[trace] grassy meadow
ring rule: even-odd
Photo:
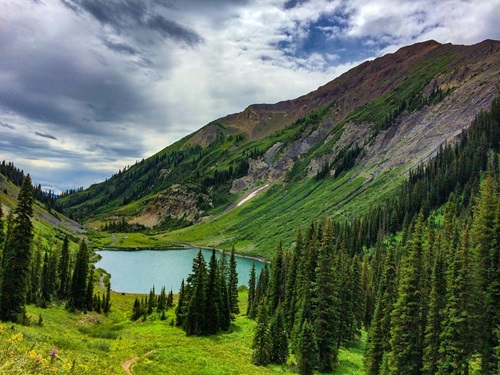
[[[55,373],[68,374],[217,374],[295,374],[295,358],[291,357],[286,366],[257,367],[251,364],[251,347],[255,322],[242,315],[238,316],[228,332],[206,337],[188,337],[181,328],[171,326],[175,308],[169,310],[166,321],[161,321],[155,313],[145,321],[132,322],[130,318],[133,301],[137,295],[113,293],[111,311],[107,316],[93,312],[87,314],[66,311],[62,305],[56,303],[47,310],[28,305],[28,315],[33,322],[29,327],[0,322],[0,374],[51,374]],[[364,341],[359,341],[347,350],[340,350],[339,364],[334,374],[363,374],[363,361]],[[245,312],[247,295],[246,291],[240,291],[240,309]],[[38,325],[39,315],[43,318],[42,326]]]

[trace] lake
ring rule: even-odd
[[[182,281],[192,272],[192,262],[198,253],[198,249],[175,249],[171,250],[144,250],[136,251],[102,250],[97,252],[102,258],[96,264],[96,268],[102,268],[111,274],[111,287],[113,291],[129,293],[148,293],[154,284],[156,293],[160,292],[161,288],[165,285],[167,293],[172,289],[174,293],[178,292]],[[236,256],[238,279],[238,284],[247,286],[252,263],[255,263],[257,278],[265,263],[257,260]],[[203,254],[208,265],[212,250],[202,250]],[[216,252],[217,259],[221,256],[221,252]],[[228,262],[231,254],[227,253]]]

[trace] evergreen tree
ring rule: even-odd
[[[298,292],[297,294],[298,284],[297,279],[298,277],[299,267],[302,261],[301,255],[302,257],[303,240],[301,231],[299,227],[296,239],[296,245],[292,255],[288,273],[286,280],[286,285],[284,307],[287,332],[291,334],[294,325],[294,321],[297,310],[297,306]]]
[[[247,310],[246,314],[250,319],[254,319],[255,318],[255,314],[256,308],[255,309],[256,300],[255,302],[256,282],[256,272],[255,263],[252,263],[252,267],[250,272],[248,290],[248,299]]]
[[[208,277],[206,284],[205,301],[205,313],[204,317],[205,321],[205,330],[201,333],[214,334],[218,332],[220,328],[220,314],[221,298],[219,286],[220,286],[220,280],[218,277],[218,271],[215,248],[210,259]]]
[[[135,302],[134,300],[133,310],[131,318],[132,321],[134,321],[138,319],[142,316],[143,312],[142,311],[141,304],[138,298],[136,296]]]
[[[182,279],[180,288],[179,293],[179,297],[177,306],[175,311],[176,319],[176,325],[179,326],[183,326],[183,320],[185,313],[186,308],[185,303],[185,284],[184,279]]]
[[[50,285],[50,281],[49,269],[50,265],[49,264],[49,260],[48,251],[45,251],[44,259],[43,264],[42,270],[41,285],[40,291],[41,293],[41,298],[46,302],[51,302],[52,285]]]
[[[472,235],[477,267],[477,277],[483,306],[479,312],[479,318],[481,330],[480,334],[479,351],[481,355],[481,371],[485,374],[491,374],[498,370],[499,364],[499,358],[496,349],[500,344],[496,331],[500,325],[500,280],[500,225],[498,216],[499,194],[496,180],[492,170],[490,169],[480,191],[480,196],[474,208],[474,217],[472,227]]]
[[[279,243],[276,250],[271,267],[271,273],[269,282],[268,297],[268,301],[270,304],[270,314],[274,313],[278,305],[284,301],[285,274],[284,267],[284,263],[282,247],[281,243]]]
[[[230,311],[232,315],[233,321],[235,315],[239,314],[238,297],[238,275],[236,267],[237,266],[235,257],[234,246],[233,246],[231,251],[229,263],[229,277],[227,285]]]
[[[77,254],[76,261],[71,284],[70,303],[70,307],[78,309],[84,309],[86,305],[87,278],[89,266],[89,255],[86,242],[83,239],[80,244],[79,250]]]
[[[334,270],[335,264],[331,223],[329,220],[324,223],[322,244],[319,250],[316,272],[316,278],[314,294],[314,299],[313,326],[317,344],[318,356],[318,367],[321,372],[332,372],[332,363],[337,361],[337,352],[339,337],[339,313],[338,309],[339,303],[338,284],[336,279]]]
[[[2,270],[2,266],[1,268],[2,263],[4,244],[5,238],[4,223],[2,207],[2,203],[0,199],[0,280],[1,282]]]
[[[70,266],[69,243],[68,236],[66,235],[63,241],[59,263],[59,270],[58,274],[59,278],[59,287],[58,294],[59,298],[63,299],[67,298],[69,293],[70,279]]]
[[[226,332],[229,328],[231,323],[231,315],[229,303],[229,299],[226,281],[226,279],[224,276],[224,272],[220,271],[219,273],[219,277],[220,303],[220,312],[219,316],[220,320],[220,329]]]
[[[444,257],[440,249],[438,240],[434,250],[437,254],[432,272],[431,281],[431,289],[429,301],[429,307],[427,317],[427,325],[425,331],[423,359],[423,373],[431,375],[436,373],[441,359],[440,349],[441,341],[441,336],[443,317],[446,305],[446,287],[445,266]]]
[[[93,307],[94,303],[93,298],[94,292],[93,294],[94,288],[94,279],[93,281],[94,275],[94,267],[90,267],[89,277],[88,277],[86,293],[86,309],[89,311],[93,311]]]
[[[110,284],[107,285],[106,294],[103,300],[103,312],[105,313],[109,313],[111,309],[111,293]]]
[[[26,300],[27,303],[34,303],[40,306],[42,305],[40,297],[40,292],[42,272],[43,259],[42,255],[43,247],[41,241],[41,239],[38,235],[35,240],[34,253],[30,262],[30,268],[28,282],[28,290]]]
[[[318,349],[313,329],[306,319],[302,327],[299,338],[298,349],[298,363],[299,373],[302,375],[312,375],[316,366],[318,358]]]
[[[263,366],[269,363],[271,358],[272,342],[270,335],[267,308],[265,302],[259,307],[259,311],[257,319],[257,324],[255,330],[252,347],[253,351],[252,358],[252,363],[258,366]]]
[[[174,306],[174,302],[173,291],[171,288],[170,290],[167,297],[166,304],[167,309]]]
[[[394,252],[394,247],[389,247],[387,251],[382,278],[377,296],[377,301],[375,310],[369,332],[366,346],[365,365],[367,375],[377,375],[382,372],[380,370],[384,362],[384,357],[387,361],[387,355],[390,350],[390,343],[389,343],[391,324],[391,315],[396,292],[396,264]]]
[[[161,289],[160,296],[159,294],[157,305],[157,312],[161,312],[160,313],[166,309],[167,307],[167,299],[166,294],[165,287],[164,285]]]
[[[206,332],[205,309],[205,288],[207,275],[205,259],[200,249],[197,256],[193,262],[193,274],[190,276],[192,292],[190,296],[185,317],[183,317],[183,326],[188,336],[193,335],[201,335]]]
[[[423,229],[423,213],[421,212],[418,217],[407,249],[408,253],[401,271],[398,292],[398,298],[394,306],[391,318],[392,329],[390,342],[391,346],[391,351],[389,357],[389,366],[391,374],[397,374],[420,375],[422,366],[423,330],[422,325],[424,321],[422,314],[422,292],[420,288],[422,275]]]
[[[286,333],[284,314],[281,305],[279,305],[274,314],[270,322],[269,330],[270,334],[271,341],[270,360],[271,363],[282,364],[286,363],[289,355],[287,332]]]
[[[18,197],[18,201],[12,225],[12,233],[8,240],[7,249],[4,253],[5,263],[3,277],[0,292],[0,320],[17,322],[24,321],[25,315],[25,308],[29,271],[31,256],[31,248],[33,237],[33,226],[31,219],[33,212],[32,206],[33,202],[31,179],[29,173],[24,180]]]

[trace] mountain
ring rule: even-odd
[[[84,231],[83,228],[79,223],[52,209],[48,201],[44,202],[40,201],[41,188],[34,188],[33,221],[35,230],[35,234],[45,239],[43,241],[51,246],[57,242],[56,239],[62,241],[66,235],[74,242],[78,242]],[[5,220],[10,212],[17,206],[17,198],[20,190],[20,186],[24,178],[24,174],[22,170],[17,169],[12,163],[7,163],[7,169],[4,161],[0,166],[0,197],[1,211]],[[11,173],[5,173],[6,171]]]
[[[362,64],[307,95],[274,104],[255,104],[238,113],[216,120],[151,157],[119,172],[106,181],[92,186],[85,190],[65,193],[60,202],[66,213],[96,228],[125,231],[145,231],[157,241],[176,241],[228,248],[234,244],[240,253],[269,255],[278,241],[292,238],[297,227],[307,225],[313,220],[328,216],[351,219],[369,210],[384,197],[390,196],[410,170],[435,155],[443,144],[455,141],[458,134],[467,127],[478,113],[488,108],[499,93],[500,41],[487,40],[475,45],[462,46],[429,41],[402,48],[396,52]]]

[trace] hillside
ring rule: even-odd
[[[488,40],[473,46],[460,46],[429,41],[402,48],[396,52],[362,64],[314,91],[297,99],[271,104],[253,104],[240,113],[218,119],[153,156],[121,171],[109,179],[86,190],[65,194],[60,201],[67,214],[96,228],[118,222],[124,223],[120,231],[144,231],[158,241],[178,241],[227,248],[234,244],[240,253],[268,255],[278,240],[292,238],[295,229],[321,217],[342,215],[351,218],[367,210],[383,196],[391,193],[409,170],[434,155],[442,144],[453,141],[481,110],[488,108],[499,93],[500,42]],[[263,186],[253,198],[240,205],[236,203]],[[103,235],[101,244],[110,244],[112,240]],[[139,245],[131,240],[129,245]]]
[[[50,246],[62,240],[66,234],[76,243],[84,232],[82,225],[58,212],[54,210],[48,210],[45,204],[35,200],[33,207],[34,216],[33,218],[35,231],[35,235],[39,235]],[[0,201],[3,214],[6,218],[9,213],[17,204],[17,197],[19,193],[20,187],[15,184],[0,172]]]

